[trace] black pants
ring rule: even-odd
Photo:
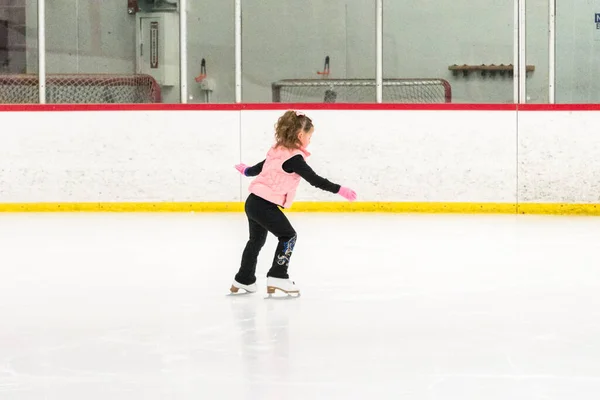
[[[255,276],[257,260],[260,251],[265,243],[269,231],[279,239],[271,267],[266,277],[289,278],[288,271],[289,262],[296,242],[296,233],[287,218],[278,206],[251,193],[245,203],[245,210],[249,224],[249,239],[243,252],[240,269],[235,277],[237,282],[248,285],[257,281]]]

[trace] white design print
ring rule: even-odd
[[[294,248],[296,241],[297,236],[294,236],[288,241],[284,243],[283,248],[283,254],[279,255],[277,255],[277,261],[278,265],[285,265],[289,264],[290,258]]]

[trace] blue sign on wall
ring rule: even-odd
[[[600,23],[600,13],[595,13],[595,23]]]

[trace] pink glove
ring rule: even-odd
[[[346,187],[341,187],[338,193],[339,194],[343,197],[352,202],[352,201],[356,200],[357,196],[355,192],[352,190]]]
[[[239,171],[242,175],[245,175],[245,170],[249,167],[245,164],[242,163],[240,164],[235,165],[235,169]]]

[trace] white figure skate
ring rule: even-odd
[[[257,286],[256,282],[250,285],[245,285],[238,282],[234,280],[230,289],[230,292],[234,294],[238,293],[240,289],[242,289],[248,293],[255,293],[257,290]]]
[[[289,279],[276,278],[272,277],[267,277],[267,292],[270,297],[277,290],[281,291],[289,295],[295,295],[300,296],[300,290],[298,286],[294,282]]]

